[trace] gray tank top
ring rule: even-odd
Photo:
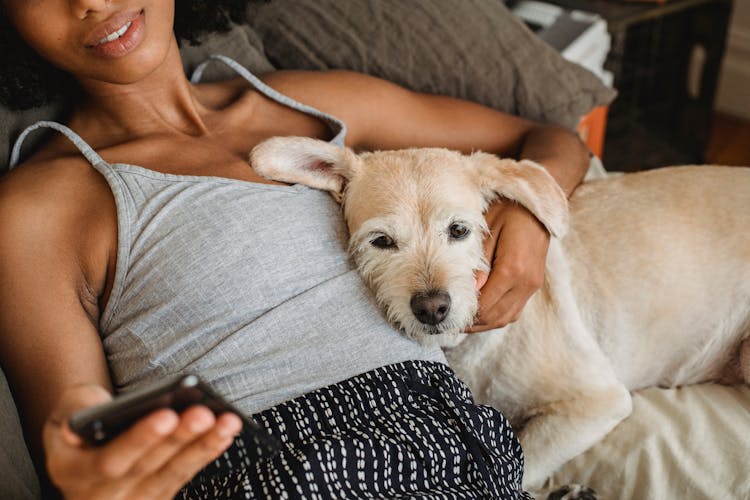
[[[112,294],[100,320],[100,333],[116,390],[126,391],[178,372],[196,372],[242,411],[249,415],[313,390],[382,366],[408,360],[446,361],[441,351],[406,339],[387,323],[346,254],[347,232],[338,204],[326,193],[300,185],[277,186],[217,177],[166,174],[127,164],[109,164],[69,128],[54,122],[39,122],[23,132],[14,147],[10,163],[17,163],[22,141],[35,128],[48,127],[58,130],[71,139],[94,168],[106,178],[116,201],[118,224],[118,254]],[[290,107],[322,119],[329,127],[336,143],[343,145],[345,126],[338,120],[273,91],[234,61],[220,56],[213,56],[236,70],[259,92]],[[203,69],[202,64],[191,79],[198,82]]]

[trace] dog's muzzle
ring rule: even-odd
[[[447,316],[451,306],[451,299],[449,294],[443,291],[435,290],[424,292],[420,292],[413,295],[410,301],[410,306],[412,311],[415,316],[421,323],[429,325],[437,325],[443,321]]]

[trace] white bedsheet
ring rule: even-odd
[[[596,490],[601,499],[678,500],[750,500],[750,387],[744,386],[727,387],[714,384],[704,384],[674,389],[649,388],[634,395],[634,410],[631,416],[617,427],[596,446],[569,462],[554,474],[550,482],[556,485],[575,483],[584,484]]]

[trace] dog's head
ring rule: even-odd
[[[430,148],[355,154],[352,150],[309,138],[281,137],[270,139],[258,145],[251,154],[251,164],[260,175],[279,181],[302,184],[329,191],[343,204],[345,218],[350,232],[350,252],[360,272],[374,292],[378,302],[383,306],[389,319],[412,338],[423,339],[430,335],[461,332],[472,323],[478,307],[474,273],[488,269],[481,242],[487,231],[483,213],[491,201],[500,197],[512,200],[524,206],[540,220],[553,236],[561,237],[567,226],[567,201],[563,192],[551,176],[540,166],[530,161],[519,162],[484,153],[465,155],[445,149]]]

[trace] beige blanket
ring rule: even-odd
[[[729,387],[712,384],[694,386],[675,389],[650,388],[634,395],[634,410],[631,416],[612,431],[602,442],[563,466],[550,480],[555,485],[574,483],[585,484],[597,491],[601,499],[676,500],[750,500],[750,386]]]

